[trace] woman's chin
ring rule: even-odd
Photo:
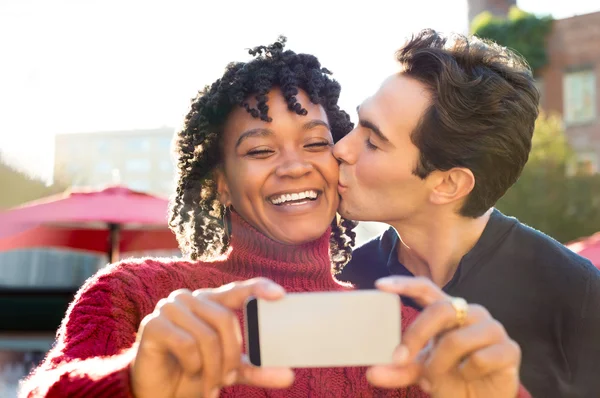
[[[314,223],[312,226],[307,226],[307,228],[302,228],[302,226],[297,225],[293,225],[288,228],[278,228],[277,233],[269,234],[272,239],[280,243],[291,245],[299,245],[319,239],[327,230],[330,224],[328,224],[319,229]]]

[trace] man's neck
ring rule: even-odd
[[[480,238],[494,209],[490,209],[482,216],[474,219],[460,216],[454,213],[441,215],[437,217],[429,216],[420,220],[405,220],[389,224],[396,230],[400,238],[400,243],[398,247],[398,259],[413,275],[427,277],[440,287],[446,285],[453,277],[463,256],[473,248]]]

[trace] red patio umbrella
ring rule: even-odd
[[[596,267],[600,269],[600,232],[593,235],[567,244],[566,246],[573,251],[586,258],[590,260]]]
[[[107,253],[111,262],[117,260],[120,252],[154,250],[173,250],[178,248],[174,234],[168,230],[167,221],[168,199],[134,191],[121,186],[114,186],[99,190],[88,190],[70,191],[25,204],[7,211],[0,213],[0,251],[38,247],[58,247],[103,253]]]

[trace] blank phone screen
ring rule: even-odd
[[[400,300],[397,295],[374,290],[363,290],[350,292],[288,293],[283,299],[276,301],[256,300],[256,315],[258,327],[258,348],[261,366],[312,367],[364,366],[391,363],[393,351],[400,342],[401,327],[400,312]],[[250,346],[257,343],[249,341]]]

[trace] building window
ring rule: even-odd
[[[600,170],[599,157],[597,153],[591,152],[583,152],[581,153],[576,153],[575,158],[568,166],[567,172],[569,176],[576,175],[592,175],[598,173]]]
[[[589,175],[594,174],[598,172],[598,158],[597,154],[593,153],[582,153],[577,155],[577,161],[576,170],[578,174]]]
[[[151,164],[149,159],[128,159],[125,163],[125,168],[127,172],[141,173],[145,173],[150,172],[151,168]]]
[[[568,125],[586,123],[594,120],[596,116],[596,79],[593,70],[584,70],[580,71],[566,73],[563,80],[564,92],[563,105],[564,103],[564,117],[565,121]]]
[[[170,137],[160,137],[158,140],[158,144],[159,148],[164,149],[170,150],[171,146],[172,138]]]
[[[146,137],[133,137],[135,138],[130,138],[128,139],[126,144],[126,148],[128,151],[137,152],[144,152],[149,150],[150,148],[150,140]]]
[[[97,147],[98,153],[103,154],[107,154],[105,153],[109,152],[110,144],[109,146],[109,141],[105,139],[101,140],[100,139],[97,143]]]

